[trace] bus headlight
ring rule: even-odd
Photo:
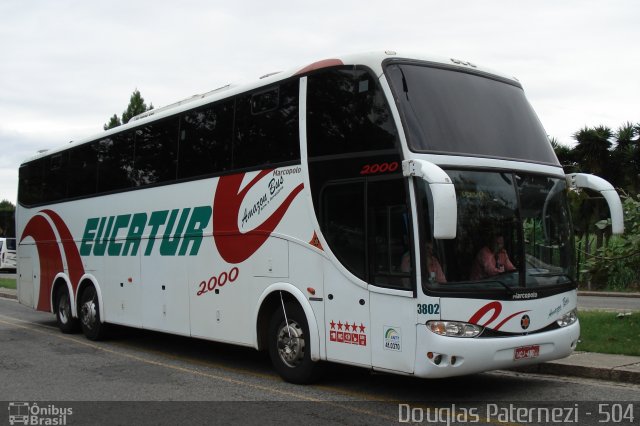
[[[578,318],[577,315],[577,309],[575,309],[565,314],[559,319],[557,320],[557,324],[561,327],[565,327],[570,325],[576,322]]]
[[[477,336],[482,332],[483,328],[474,324],[452,321],[430,321],[426,323],[427,328],[436,334],[444,336],[473,338]]]

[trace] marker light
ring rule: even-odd
[[[429,321],[426,325],[428,329],[436,334],[444,336],[473,338],[477,336],[482,332],[483,328],[474,324],[452,321]]]
[[[557,324],[561,327],[565,327],[570,325],[574,323],[578,320],[577,315],[577,310],[575,309],[565,314],[559,319],[557,320]]]

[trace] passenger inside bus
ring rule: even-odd
[[[490,244],[485,245],[477,254],[473,263],[470,276],[470,280],[481,280],[487,278],[506,272],[517,270],[510,260],[508,255],[504,247],[504,237],[501,235],[494,235],[491,239]]]
[[[446,283],[447,280],[440,263],[433,253],[433,244],[431,241],[427,241],[424,252],[427,257],[426,262],[428,266],[428,274],[430,282]],[[408,251],[402,256],[400,267],[401,272],[411,272],[410,252]]]

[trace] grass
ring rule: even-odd
[[[581,327],[581,334],[580,341],[577,346],[578,351],[592,352],[640,356],[640,312],[633,312],[632,315],[618,318],[616,312],[588,311],[580,311],[578,315]]]
[[[12,289],[16,289],[16,279],[2,278],[0,278],[0,287]]]

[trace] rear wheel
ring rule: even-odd
[[[310,354],[311,350],[307,320],[303,310],[297,303],[286,303],[285,308],[287,321],[281,307],[274,312],[271,318],[269,329],[269,352],[271,360],[276,370],[285,381],[299,384],[310,383],[316,379],[319,371],[319,364],[311,360]]]
[[[91,285],[85,289],[82,293],[79,306],[79,315],[83,332],[86,337],[91,340],[100,340],[105,338],[107,326],[101,322],[100,311],[96,289]]]
[[[62,332],[68,334],[77,332],[81,328],[77,318],[73,318],[72,313],[70,296],[66,286],[60,286],[56,293],[54,301],[56,314],[57,325]]]

